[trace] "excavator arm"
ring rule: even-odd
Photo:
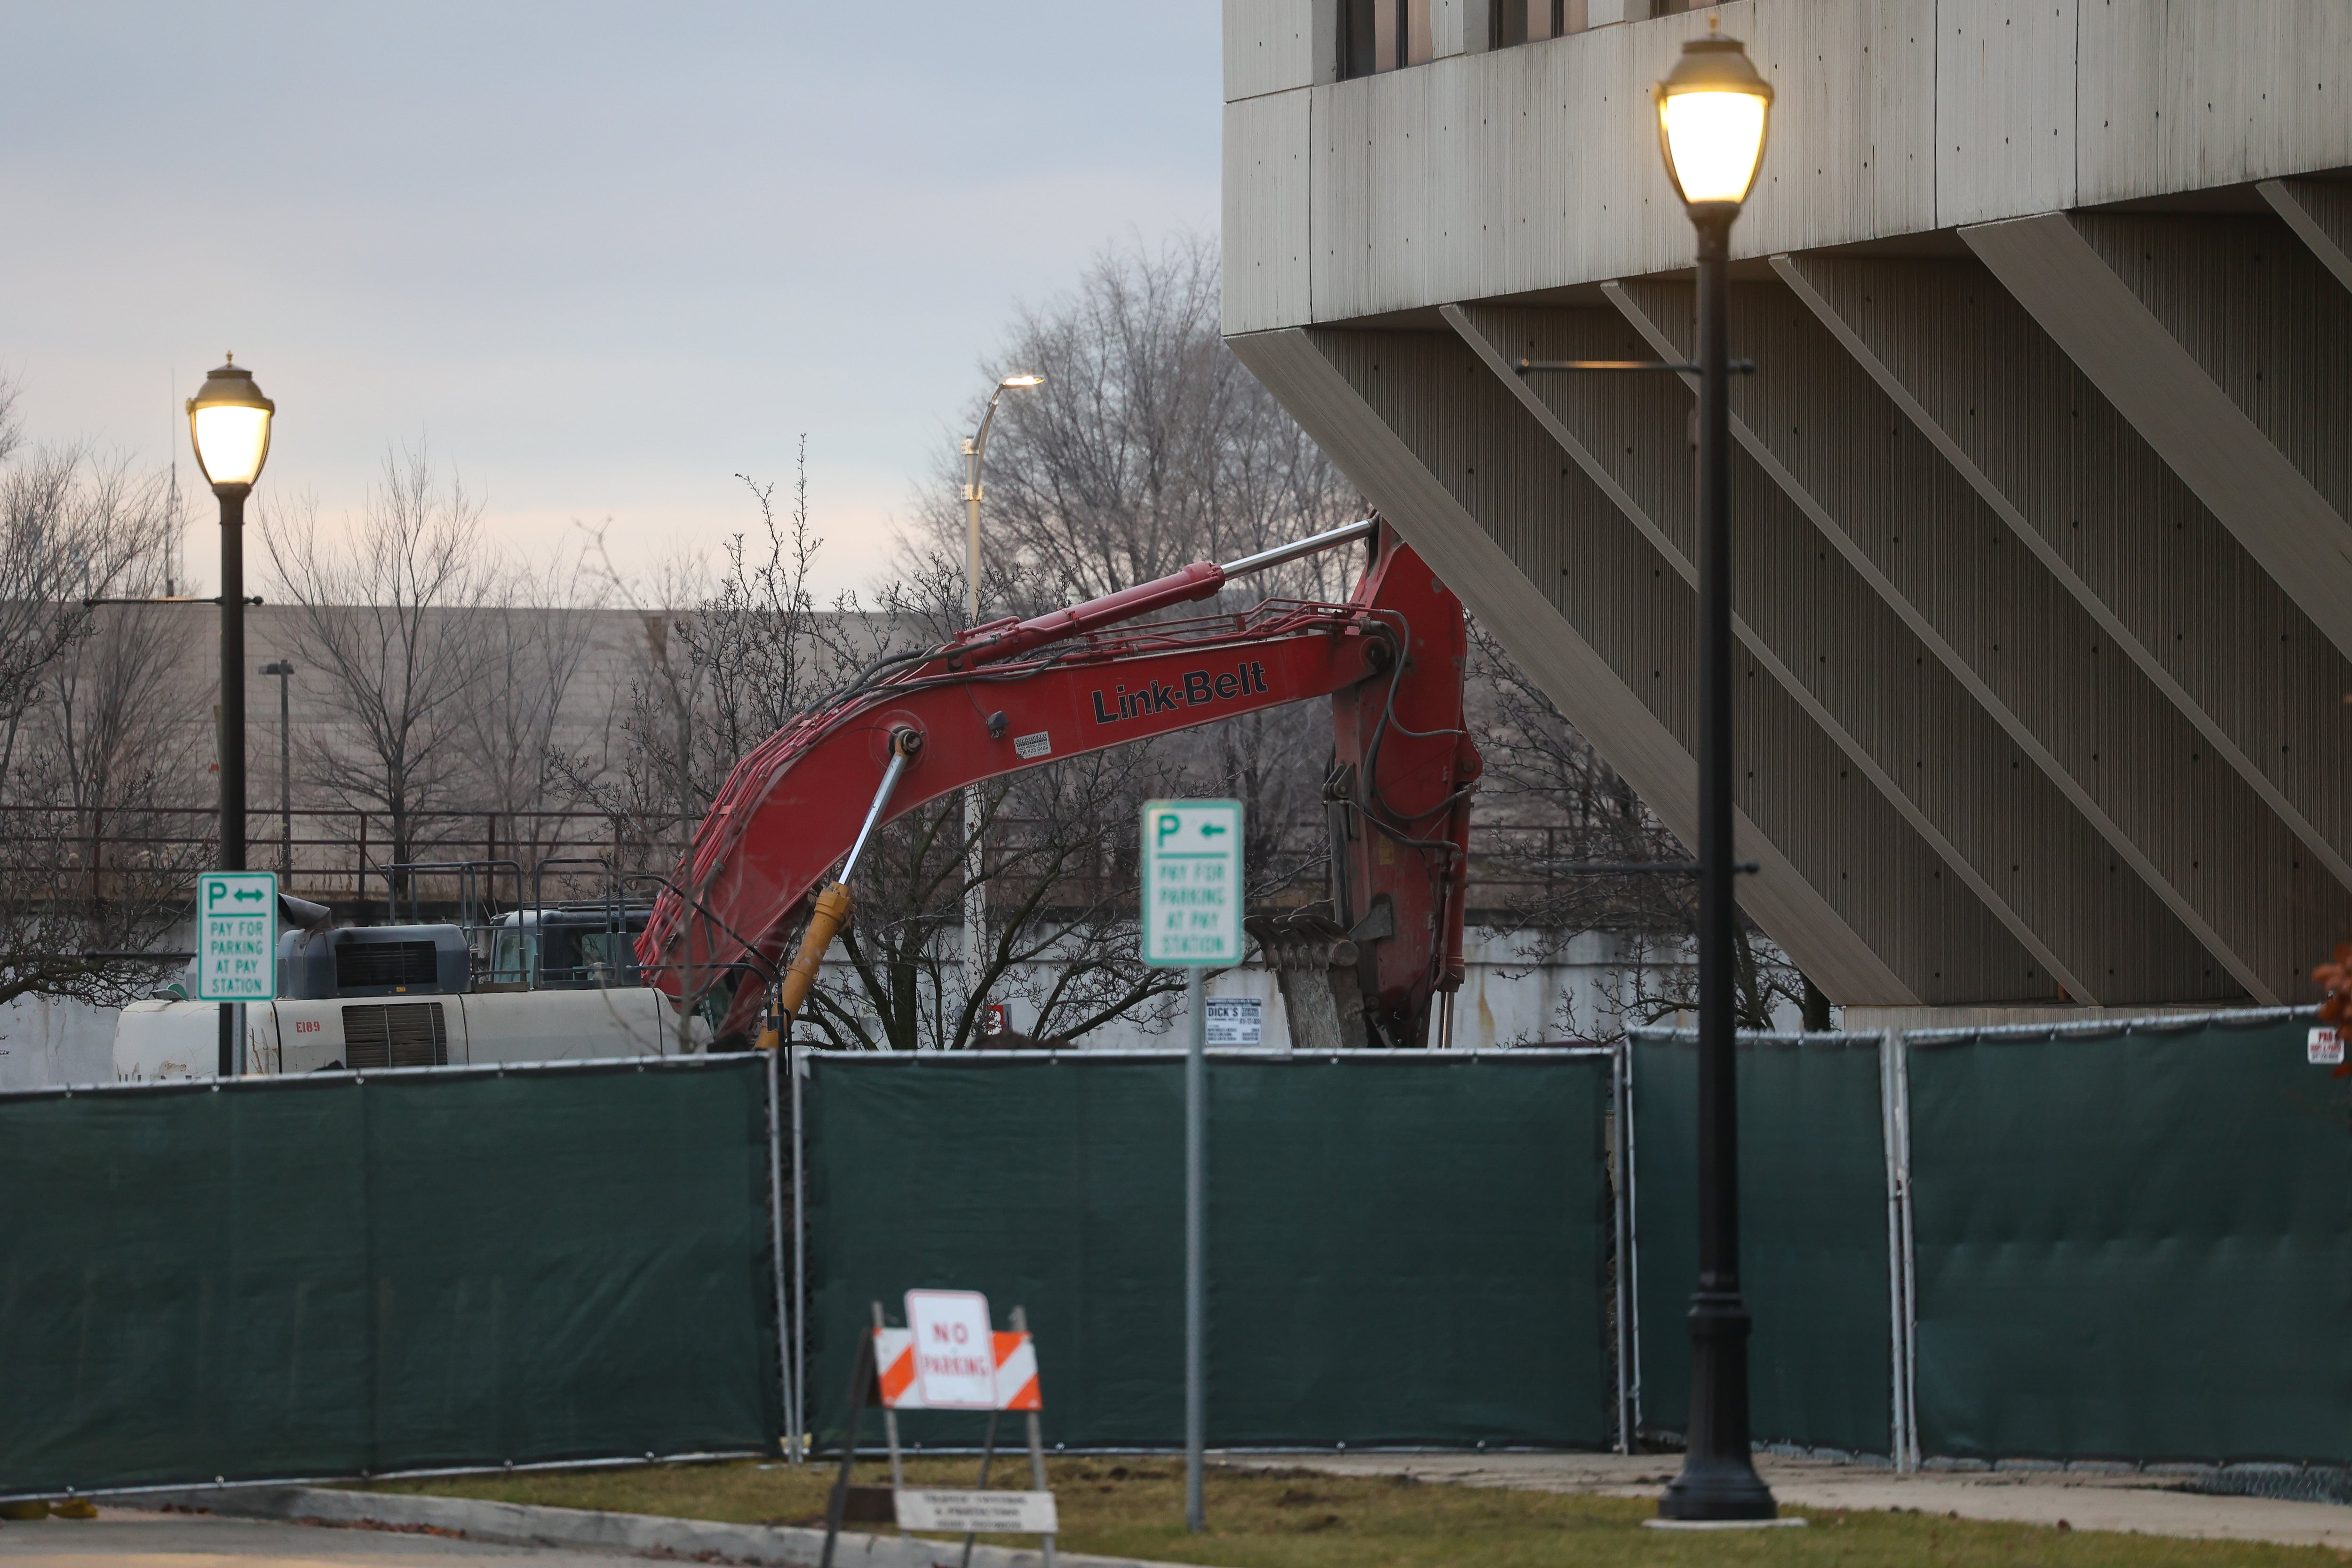
[[[1325,791],[1334,826],[1333,917],[1356,945],[1369,1038],[1390,1044],[1421,1044],[1435,993],[1459,985],[1469,795],[1480,765],[1462,720],[1465,629],[1460,603],[1386,524],[1372,520],[1225,565],[1200,563],[1160,580],[1045,616],[971,627],[947,644],[884,660],[761,744],[735,767],[675,875],[666,882],[636,947],[646,973],[684,1007],[716,989],[727,997],[720,1040],[745,1037],[772,982],[782,981],[785,1014],[797,1013],[825,942],[849,911],[847,890],[827,873],[879,826],[971,784],[1065,758],[1314,698],[1333,700],[1336,763]],[[1247,612],[1110,629],[1157,611],[1213,595],[1229,581],[1288,559],[1368,540],[1370,562],[1346,603],[1268,599]],[[804,910],[808,931],[790,975],[778,962]]]

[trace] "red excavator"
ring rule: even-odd
[[[1377,517],[1222,565],[1203,562],[1148,584],[1030,619],[1008,618],[967,629],[944,644],[881,659],[738,763],[636,942],[644,969],[684,1012],[715,995],[721,1006],[715,1049],[744,1046],[771,996],[783,1029],[803,1009],[825,950],[853,909],[849,883],[864,844],[887,821],[978,781],[1093,751],[1320,696],[1332,699],[1335,762],[1324,789],[1332,832],[1331,913],[1323,919],[1339,953],[1354,953],[1362,1045],[1422,1046],[1427,1038],[1433,996],[1460,985],[1469,797],[1482,763],[1464,725],[1465,616],[1459,601]],[[1232,581],[1315,552],[1364,542],[1370,558],[1352,596],[1338,605],[1273,597],[1244,612],[1127,625],[1171,607],[1212,597]],[[792,964],[779,964],[794,924],[803,931]]]

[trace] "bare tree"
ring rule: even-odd
[[[470,715],[494,667],[484,607],[491,602],[497,580],[481,539],[478,507],[454,476],[444,483],[421,448],[390,455],[346,545],[322,543],[313,503],[264,517],[262,533],[281,593],[291,605],[315,691],[332,716],[332,730],[313,752],[310,781],[346,806],[382,813],[392,861],[416,859],[418,814],[452,805],[467,779]]]
[[[1315,445],[1225,347],[1219,330],[1219,260],[1213,239],[1180,236],[1154,253],[1137,244],[1101,254],[1073,294],[1019,313],[1003,351],[984,367],[991,381],[1015,371],[1043,374],[1045,384],[1003,404],[989,454],[985,544],[993,572],[1056,602],[1115,592],[1201,559],[1229,560],[1360,516],[1360,500]],[[948,456],[918,502],[918,537],[955,560],[963,553],[962,462]],[[1314,557],[1248,590],[1322,595],[1347,585],[1338,563]]]
[[[202,797],[203,729],[182,721],[208,686],[190,655],[196,628],[176,606],[91,607],[86,598],[151,593],[162,584],[177,521],[162,480],[70,448],[37,452],[0,479],[0,703],[5,703],[5,736],[0,742],[0,1002],[29,991],[113,1004],[152,984],[159,965],[127,956],[150,947],[184,913],[190,882],[207,847],[168,843],[161,808]],[[16,442],[0,391],[0,448]]]
[[[986,374],[1040,373],[1044,384],[1003,403],[990,451],[984,533],[983,614],[1026,614],[1129,587],[1202,560],[1231,560],[1364,516],[1362,498],[1223,344],[1219,326],[1217,252],[1213,239],[1187,235],[1152,251],[1136,244],[1105,250],[1072,293],[1021,312]],[[1315,703],[1247,715],[1160,742],[1148,756],[1151,794],[1228,795],[1244,801],[1247,854],[1259,905],[1320,879],[1328,861],[1319,798],[1331,752],[1327,707]],[[963,546],[962,463],[946,456],[920,498],[900,569],[909,581],[933,571],[960,578]],[[1229,611],[1271,595],[1328,600],[1347,594],[1364,558],[1351,550],[1311,556],[1240,584],[1213,602],[1171,615]]]
[[[576,791],[626,825],[638,845],[682,849],[679,835],[701,818],[738,760],[783,726],[815,697],[831,665],[827,616],[817,608],[809,582],[822,544],[810,519],[805,440],[803,437],[789,506],[779,514],[772,485],[739,474],[759,511],[760,530],[730,537],[715,576],[693,562],[673,563],[647,592],[614,570],[598,535],[591,543],[604,593],[635,610],[643,627],[644,658],[609,718],[597,755],[572,753],[564,768]]]
[[[496,574],[479,612],[484,677],[476,694],[462,706],[468,763],[463,783],[465,803],[506,816],[516,858],[529,865],[562,847],[560,830],[546,830],[531,814],[568,808],[582,800],[557,730],[593,638],[594,594],[577,554],[553,560],[541,569],[513,564]]]
[[[1613,992],[1593,1018],[1576,1017],[1572,994],[1560,1022],[1570,1031],[1606,1038],[1696,1009],[1696,879],[1676,871],[1596,871],[1587,868],[1689,860],[1679,842],[1485,629],[1472,623],[1473,735],[1486,762],[1477,811],[1498,845],[1482,868],[1489,879],[1525,889],[1504,913],[1502,924],[1528,964],[1556,963],[1574,938],[1599,931],[1617,939]],[[1798,969],[1743,915],[1736,932],[1735,991],[1739,1028],[1771,1029],[1783,1004],[1801,1008],[1807,1028],[1829,1028],[1828,1005]]]
[[[126,463],[100,461],[81,447],[42,447],[12,463],[21,446],[15,385],[0,381],[0,464],[9,465],[0,471],[0,793],[5,793],[21,720],[41,693],[46,673],[91,629],[92,613],[85,599],[113,595],[140,573],[157,576],[176,521],[167,504],[167,490],[152,477],[135,474]]]

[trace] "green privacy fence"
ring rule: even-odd
[[[1927,1453],[1975,1458],[2352,1460],[2352,1087],[2307,1058],[2308,1016],[2274,1013],[2180,1024],[2160,1020],[2102,1029],[1911,1036],[1909,1048],[1920,1444]]]
[[[1368,1052],[1297,1058],[1212,1056],[1208,1077],[1208,1437],[1216,1446],[1608,1445],[1615,1394],[1610,1344],[1612,1196],[1604,1134],[1614,1070],[1607,1051],[1493,1054]],[[919,1286],[983,1289],[999,1321],[1023,1304],[1037,1339],[1046,1441],[1078,1447],[1166,1447],[1181,1439],[1182,1065],[1181,1057],[805,1054],[799,1101],[805,1182],[805,1343],[811,1425],[820,1444],[838,1442],[856,1336],[879,1300],[897,1323],[903,1291]],[[976,1444],[984,1417],[908,1412],[900,1429],[911,1443]]]
[[[1752,1433],[1763,1441],[1892,1456],[1899,1417],[1895,1348],[1900,1330],[1898,1268],[1890,1266],[1893,1209],[1880,1035],[1744,1036],[1738,1047],[1739,1217],[1743,1289],[1756,1324],[1749,1349]],[[1696,1279],[1696,1048],[1691,1034],[1637,1035],[1632,1054],[1640,1431],[1678,1439],[1689,1415],[1687,1305]]]
[[[518,1070],[403,1071],[12,1096],[0,1106],[0,1496],[227,1479],[310,1478],[609,1457],[772,1449],[782,1418],[778,1380],[768,1063],[740,1057]]]
[[[910,1286],[983,1289],[1002,1321],[1021,1304],[1038,1337],[1048,1440],[1075,1447],[1171,1447],[1181,1426],[1181,1058],[1174,1056],[799,1054],[788,1108],[764,1057],[382,1073],[0,1098],[0,1495],[755,1449],[803,1428],[837,1441],[853,1337],[878,1299],[893,1317]],[[1749,1039],[1740,1048],[1743,1248],[1758,1438],[1896,1457],[2352,1461],[2352,1086],[2307,1058],[2308,1015],[2276,1012],[2049,1030]],[[1618,1050],[1215,1056],[1210,1076],[1209,1438],[1223,1446],[1602,1446],[1678,1432],[1687,1406],[1685,1308],[1695,1265],[1695,1051],[1662,1036]],[[776,1194],[796,1167],[793,1331],[782,1336]],[[908,1413],[910,1442],[975,1444],[982,1418]]]

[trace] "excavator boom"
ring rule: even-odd
[[[1320,696],[1333,699],[1336,764],[1325,792],[1334,823],[1335,919],[1357,942],[1369,1037],[1393,1044],[1420,1044],[1434,993],[1459,984],[1469,790],[1480,766],[1463,723],[1464,616],[1459,603],[1384,523],[1371,521],[1225,566],[1202,563],[1150,584],[1038,617],[973,626],[948,644],[885,660],[758,746],[735,767],[677,870],[660,893],[637,948],[646,971],[683,1006],[719,988],[727,997],[719,1040],[741,1038],[754,1022],[795,923],[833,884],[827,874],[857,839],[883,779],[898,763],[877,826],[966,785],[1056,760]],[[1270,598],[1248,611],[1110,630],[1142,616],[1213,595],[1232,578],[1296,554],[1369,539],[1372,558],[1350,599],[1336,604]]]

